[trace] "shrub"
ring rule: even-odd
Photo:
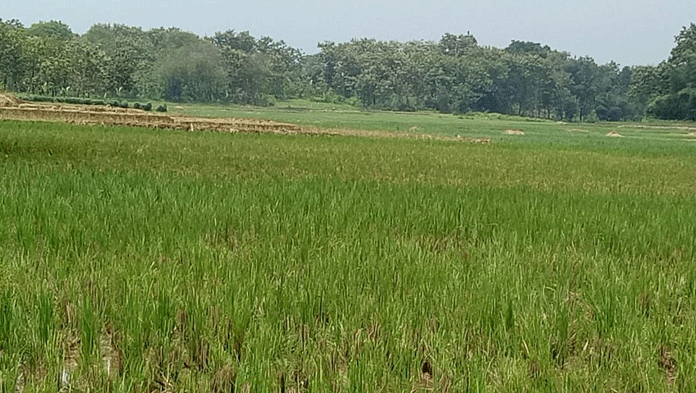
[[[129,106],[128,102],[123,101],[125,102],[120,103],[120,107],[126,109],[130,108],[129,107]]]
[[[28,101],[37,102],[49,102],[48,97],[40,96],[29,96],[25,99]]]
[[[316,96],[311,98],[310,100],[315,102],[330,103],[336,104],[341,103],[345,101],[345,98],[337,94],[332,90],[328,90],[330,91],[325,92],[320,96]]]
[[[142,109],[141,104],[137,102],[133,104],[133,108],[136,109]]]
[[[359,98],[354,96],[345,100],[346,103],[352,106],[357,107],[362,107],[362,103],[360,99]]]
[[[276,105],[277,101],[275,97],[271,95],[263,95],[256,104],[263,107],[271,107]]]
[[[167,106],[168,105],[165,104],[158,106],[159,107],[155,110],[158,112],[167,112]]]
[[[142,109],[146,111],[151,111],[152,109],[152,105],[151,103],[147,103],[142,106]]]

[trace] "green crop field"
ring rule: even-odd
[[[0,122],[0,392],[108,391],[115,392],[470,392],[689,391],[696,384],[696,142],[685,124],[565,124],[492,115],[393,114],[330,109],[282,109],[183,106],[182,112],[213,116],[255,116],[312,126],[385,130],[492,138],[493,143],[482,145],[458,141],[340,136],[192,133],[119,127],[81,126],[34,122]],[[522,130],[526,135],[503,135],[506,129]],[[605,137],[614,130],[624,138]]]
[[[379,130],[399,133],[453,136],[488,137],[496,141],[516,143],[553,144],[557,146],[579,146],[586,149],[608,146],[633,144],[635,149],[653,151],[657,145],[674,140],[687,140],[696,142],[696,133],[696,125],[692,122],[678,123],[659,121],[648,121],[641,123],[603,123],[591,124],[569,123],[504,115],[495,113],[474,113],[463,115],[444,114],[435,112],[404,112],[400,113],[364,110],[345,104],[333,104],[313,102],[307,100],[295,99],[282,102],[273,107],[265,108],[260,107],[200,104],[169,104],[170,111],[177,114],[208,117],[230,117],[253,118],[298,124],[303,126],[336,129]],[[603,139],[609,132],[615,132],[626,138],[620,144]],[[518,130],[526,133],[524,138],[504,135],[505,130]]]

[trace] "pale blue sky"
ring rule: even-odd
[[[513,40],[534,41],[580,56],[589,55],[601,64],[613,60],[622,65],[656,64],[667,58],[682,27],[696,22],[696,3],[692,0],[588,0],[568,2],[560,0],[505,0],[473,1],[435,0],[375,1],[363,0],[341,1],[330,0],[308,1],[241,0],[237,1],[211,0],[118,0],[110,1],[88,0],[1,0],[0,19],[20,19],[26,26],[40,20],[61,20],[82,34],[94,23],[119,23],[147,28],[175,26],[202,35],[210,35],[223,30],[249,31],[254,36],[269,36],[277,40],[281,39],[307,53],[315,53],[317,43],[324,40],[341,42],[363,37],[402,41],[421,39],[437,41],[445,33],[461,34],[470,31],[481,45],[505,47]]]

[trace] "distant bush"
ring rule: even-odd
[[[623,110],[619,107],[613,106],[608,108],[604,107],[600,107],[595,110],[597,117],[602,121],[620,121],[623,117]]]
[[[142,104],[137,102],[132,105],[132,106],[134,109],[138,109],[146,111],[151,111],[152,107],[152,104],[150,103]]]
[[[129,102],[121,102],[117,101],[109,102],[99,99],[95,99],[75,97],[56,97],[37,95],[30,95],[28,96],[23,96],[22,99],[28,102],[33,102],[60,103],[76,105],[95,106],[109,106],[119,108],[129,108]],[[150,104],[137,104],[140,105],[140,109],[150,110],[153,106]]]
[[[315,102],[330,103],[334,104],[343,103],[345,100],[345,98],[337,94],[332,90],[328,90],[330,91],[325,92],[321,95],[310,98],[311,101]]]
[[[110,106],[116,108],[121,108],[128,109],[131,105],[125,101],[121,102],[117,101],[107,102],[103,100],[99,100],[86,98],[72,97],[56,97],[37,95],[33,96],[29,96],[23,97],[23,100],[31,102],[50,102],[80,105]],[[152,103],[148,103],[144,104],[140,103],[132,103],[133,108],[147,111],[151,111],[153,107]],[[167,112],[167,108],[166,104],[157,108],[158,111],[163,112]]]
[[[362,107],[362,103],[360,99],[359,98],[354,96],[345,100],[346,103],[352,106],[357,107]]]
[[[276,105],[277,101],[277,100],[274,96],[270,95],[263,95],[256,104],[263,107],[271,107]]]
[[[53,97],[45,96],[30,96],[25,100],[35,102],[54,102],[54,98]]]

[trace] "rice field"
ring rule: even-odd
[[[696,383],[696,145],[677,127],[616,129],[625,138],[606,138],[608,125],[565,125],[547,122],[524,128],[525,136],[506,136],[503,129],[523,129],[516,119],[460,119],[452,115],[437,127],[469,127],[496,139],[487,145],[441,140],[295,135],[193,133],[118,127],[83,126],[30,122],[0,122],[0,392],[108,391],[113,392],[575,392],[579,391],[658,392],[689,391]],[[395,114],[388,122],[414,123]]]

